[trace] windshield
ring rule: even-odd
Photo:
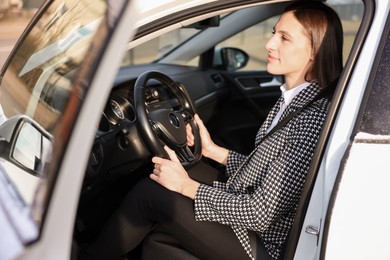
[[[149,64],[158,61],[162,57],[198,33],[199,33],[199,30],[194,28],[179,28],[181,29],[174,30],[146,42],[126,52],[123,61],[122,66],[135,65]],[[186,65],[192,64],[196,65],[196,61],[192,61]]]

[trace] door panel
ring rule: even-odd
[[[280,95],[280,87],[282,80],[282,76],[274,76],[264,71],[245,71],[243,72],[224,72],[224,76],[227,87],[230,91],[228,97],[221,102],[219,108],[219,112],[213,120],[210,120],[208,127],[220,144],[226,146],[231,149],[247,154],[254,148],[254,139],[259,128],[265,119],[268,113]]]

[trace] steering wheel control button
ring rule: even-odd
[[[182,112],[181,115],[184,120],[186,120],[191,117],[185,112]]]
[[[152,128],[154,131],[159,131],[160,130],[158,124],[154,122],[151,122]]]
[[[159,91],[157,89],[153,89],[151,92],[151,96],[154,98],[158,98],[159,96]]]

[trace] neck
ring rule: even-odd
[[[287,90],[292,89],[301,85],[302,84],[306,82],[306,80],[304,78],[300,78],[296,79],[298,78],[293,79],[286,77],[285,76],[286,88]]]

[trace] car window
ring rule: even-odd
[[[245,51],[249,56],[249,63],[243,68],[240,70],[266,70],[267,58],[267,53],[264,48],[265,44],[272,34],[273,28],[277,21],[279,16],[276,16],[268,19],[246,29],[218,44],[217,47],[234,47]],[[342,4],[338,1],[328,1],[340,16],[343,25],[344,35],[344,45],[343,56],[345,61],[351,49],[354,40],[361,22],[364,8],[362,1],[358,0],[351,1],[347,4]]]
[[[378,141],[379,143],[384,140],[388,140],[390,133],[390,90],[389,86],[390,64],[389,60],[390,54],[390,35],[389,30],[390,26],[388,26],[387,34],[382,35],[384,40],[383,45],[379,48],[377,61],[376,65],[372,67],[372,71],[373,81],[371,86],[366,93],[368,95],[364,109],[363,115],[361,118],[360,124],[358,128],[361,137],[371,139],[372,142]]]
[[[48,187],[50,176],[47,175],[51,160],[54,144],[60,144],[61,140],[54,140],[57,125],[68,102],[72,92],[81,90],[75,84],[80,67],[88,52],[94,35],[103,21],[107,6],[106,1],[88,2],[81,5],[72,0],[52,1],[38,23],[31,28],[31,33],[21,42],[16,53],[9,62],[2,78],[0,89],[0,170],[0,202],[6,201],[6,212],[10,214],[9,218],[24,243],[28,242],[36,238],[42,220]]]
[[[267,54],[264,48],[266,41],[270,38],[275,24],[279,16],[275,16],[249,27],[230,37],[216,45],[216,48],[225,47],[233,47],[238,48],[246,52],[249,56],[249,61],[247,65],[240,70],[266,70],[266,57]],[[202,30],[186,27],[173,30],[129,50],[125,53],[122,66],[148,64],[157,61],[166,54],[174,50]],[[334,8],[341,18],[344,30],[344,61],[347,58],[351,48],[362,18],[364,7],[362,1],[358,0],[341,1],[331,0],[327,2]],[[192,66],[198,66],[199,59],[199,55],[187,60],[170,61],[174,64]],[[228,13],[221,16],[222,20]]]
[[[171,31],[162,35],[136,47],[131,49],[125,53],[122,64],[122,66],[133,65],[147,64],[151,63],[165,55],[167,53],[171,51],[177,46],[184,42],[200,31],[194,28],[181,28],[176,30]]]
[[[267,53],[264,46],[267,40],[271,37],[274,25],[275,25],[279,16],[277,16],[268,19],[248,28],[233,36],[218,44],[217,47],[234,47],[245,51],[249,56],[249,60],[247,65],[240,70],[265,70],[267,62]]]

